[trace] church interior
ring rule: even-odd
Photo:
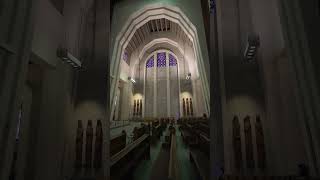
[[[317,45],[320,40],[320,0],[314,0],[103,0],[1,0],[0,8],[0,180],[248,180],[313,180],[320,178],[320,52]]]

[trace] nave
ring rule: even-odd
[[[184,179],[188,180],[199,179],[209,179],[209,147],[208,120],[205,118],[192,118],[175,120],[172,118],[164,118],[159,120],[155,119],[148,122],[131,122],[124,126],[111,129],[111,159],[116,161],[111,163],[111,179],[117,180],[120,179],[146,180],[175,179]]]
[[[319,45],[320,0],[314,0],[110,0],[95,0],[2,0],[0,7],[0,180],[110,180],[110,171],[113,180],[122,179],[206,179],[209,173],[212,180],[287,180],[320,179],[320,56]],[[207,114],[209,123],[198,121]],[[174,124],[162,118],[174,117]]]

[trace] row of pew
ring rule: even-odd
[[[231,176],[224,176],[219,178],[219,180],[315,180],[319,178],[305,177],[289,176],[233,176],[229,175]]]
[[[189,151],[190,159],[194,164],[198,173],[200,179],[204,180],[208,180],[210,176],[209,166],[210,152],[210,133],[209,122],[207,118],[203,117],[192,118],[188,117],[189,118],[182,118],[178,119],[177,123],[178,123],[182,138],[184,143],[189,147]]]
[[[150,136],[147,125],[142,124],[141,127],[134,127],[133,133],[132,142],[128,143],[127,140],[127,133],[124,131],[120,134],[118,136],[114,137],[110,140],[110,153],[111,159],[110,176],[112,180],[123,180],[132,179],[133,173],[136,168],[141,160],[150,158]]]
[[[128,142],[128,135],[126,131],[123,131],[118,135],[110,139],[110,152],[111,160],[110,175],[112,180],[124,180],[133,179],[133,173],[140,162],[144,159],[150,159],[150,148],[151,142],[159,140],[167,126],[169,120],[166,118],[159,119],[155,119],[146,123],[141,123],[141,127],[135,127],[133,130],[133,135],[130,137],[132,138],[130,142]]]
[[[152,142],[154,143],[159,140],[163,133],[163,131],[167,128],[167,124],[166,121],[162,120],[156,120],[152,122]]]

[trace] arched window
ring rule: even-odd
[[[123,60],[129,65],[129,56],[127,52],[124,52],[123,56]]]
[[[147,62],[146,64],[146,68],[149,68],[154,67],[154,56],[151,56]]]
[[[163,117],[175,117],[180,114],[179,91],[180,87],[178,77],[178,59],[172,51],[166,50],[157,50],[152,53],[146,60],[145,71],[145,82],[144,91],[145,95],[144,116],[147,117],[156,117],[154,116]],[[156,68],[154,68],[156,62]]]
[[[171,54],[169,54],[169,66],[176,66],[177,65],[177,61],[173,55]]]
[[[164,52],[159,52],[161,53],[157,53],[157,67],[166,67],[166,53]]]

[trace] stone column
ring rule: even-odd
[[[30,53],[33,27],[34,6],[38,0],[16,1],[7,1],[1,3],[4,5],[0,11],[2,11],[1,17],[0,44],[0,110],[1,108],[0,117],[0,179],[8,179],[9,177],[13,154],[13,150],[15,143],[15,136],[18,119],[19,104],[25,81]]]
[[[93,111],[99,114],[92,114],[94,128],[96,124],[96,120],[100,119],[102,123],[103,138],[102,157],[102,167],[97,171],[92,171],[94,177],[104,179],[108,179],[109,175],[109,166],[110,159],[109,150],[110,128],[109,130],[110,122],[109,118],[110,113],[110,109],[109,77],[108,79],[109,71],[109,43],[110,21],[110,16],[109,12],[110,6],[109,2],[104,0],[96,0],[94,6],[95,11],[94,40],[94,45],[92,46],[94,53],[92,59],[86,59],[86,65],[83,70],[79,75],[78,87],[75,108],[76,110],[78,105],[88,102],[93,103],[98,106],[89,107]]]
[[[295,0],[286,0],[282,1],[279,1],[280,15],[284,30],[284,35],[286,47],[288,47],[289,57],[293,64],[298,86],[298,93],[297,91],[299,110],[298,112],[301,125],[304,129],[306,145],[308,152],[308,157],[309,161],[308,164],[313,175],[320,175],[320,125],[320,114],[319,110],[320,106],[319,85],[316,80],[316,76],[317,72],[315,71],[313,61],[318,59],[320,54],[319,51],[312,53],[312,48],[317,48],[310,46],[312,42],[308,36],[315,38],[319,37],[317,33],[309,31],[313,27],[309,27],[307,23],[312,15],[312,12],[303,12],[303,8],[311,5],[315,1],[306,1],[302,2]],[[310,32],[307,36],[306,32]]]
[[[224,150],[223,127],[223,108],[222,106],[225,102],[225,97],[223,93],[224,87],[223,57],[222,53],[221,40],[221,31],[217,24],[221,24],[221,13],[219,10],[222,8],[218,8],[217,12],[211,13],[210,18],[210,49],[209,54],[210,62],[210,71],[211,75],[210,79],[211,83],[210,89],[211,93],[210,110],[210,138],[211,142],[210,147],[210,167],[211,179],[217,180],[221,173],[221,169],[219,168],[224,168]],[[217,1],[217,7],[221,6],[221,1]],[[219,16],[219,18],[216,17]]]

